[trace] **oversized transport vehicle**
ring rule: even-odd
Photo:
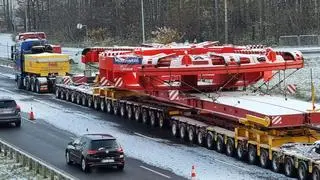
[[[61,47],[56,45],[52,45],[48,44],[46,39],[36,38],[29,39],[20,39],[12,48],[11,58],[15,61],[16,73],[16,77],[17,87],[20,89],[24,89],[33,91],[38,93],[45,92],[54,92],[55,84],[55,78],[58,76],[64,76],[70,73],[70,69],[69,60],[69,56],[65,54],[61,54]],[[26,37],[26,34],[31,35],[28,33],[24,33]],[[45,38],[45,35],[42,36]],[[33,35],[33,33],[30,34]]]
[[[301,143],[301,147],[308,143],[312,143],[320,138],[316,125],[320,125],[320,114],[314,110],[312,103],[276,96],[264,95],[248,92],[247,88],[254,85],[258,81],[269,80],[277,73],[269,73],[303,68],[303,56],[299,51],[287,52],[275,52],[275,59],[271,60],[265,54],[265,49],[259,50],[243,49],[230,52],[206,52],[202,54],[180,53],[187,50],[172,49],[164,52],[159,49],[129,49],[120,47],[113,49],[99,49],[95,48],[85,49],[83,55],[90,51],[90,57],[84,57],[83,60],[96,61],[93,57],[99,56],[99,78],[93,83],[86,83],[86,77],[71,78],[66,76],[57,81],[55,94],[58,98],[118,115],[128,119],[137,121],[152,127],[169,128],[172,135],[182,139],[217,151],[247,161],[251,164],[257,164],[264,168],[270,168],[276,172],[281,172],[283,168],[286,176],[294,176],[298,172],[298,179],[310,179],[318,180],[320,163],[315,156],[307,158],[283,149],[289,143]]]

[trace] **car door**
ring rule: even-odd
[[[85,149],[84,150],[86,143],[86,139],[85,137],[81,137],[79,141],[80,142],[76,144],[75,147],[75,157],[77,162],[81,163],[81,159],[83,152]]]
[[[79,143],[80,145],[80,140],[81,138],[80,137],[76,139],[69,145],[69,149],[68,147],[70,153],[70,157],[72,161],[78,162],[77,157],[77,152],[76,147]]]

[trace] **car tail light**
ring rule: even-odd
[[[97,153],[97,150],[88,150],[87,153],[88,155],[92,155]]]
[[[123,153],[123,148],[121,147],[117,149],[118,152]]]
[[[21,111],[21,109],[19,105],[16,105],[16,111]]]

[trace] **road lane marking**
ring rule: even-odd
[[[170,179],[171,179],[171,177],[167,175],[161,173],[151,169],[144,166],[139,166],[142,168],[149,171],[164,177]]]
[[[242,170],[248,172],[249,170],[245,168],[240,167],[236,165],[229,163],[226,162],[215,158],[214,161],[216,161],[226,165],[234,167]]]
[[[147,139],[148,139],[152,140],[157,141],[157,139],[147,136],[144,135],[136,132],[134,132],[135,135],[143,137]]]
[[[36,124],[35,120],[30,120],[27,118],[22,117],[22,119],[28,122],[32,122],[30,123]]]

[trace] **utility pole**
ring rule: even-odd
[[[224,0],[225,14],[225,19],[224,17],[225,21],[225,42],[227,45],[228,41],[228,13],[227,0]]]
[[[141,0],[141,15],[142,21],[141,19],[142,23],[142,31],[143,43],[145,43],[145,36],[144,21],[144,13],[143,0]]]
[[[218,0],[215,0],[215,17],[216,31],[216,37],[215,37],[218,41],[219,35],[219,24],[218,19],[219,21],[218,15],[219,11],[218,10]]]
[[[25,0],[25,32],[29,31],[28,30],[28,0]]]

